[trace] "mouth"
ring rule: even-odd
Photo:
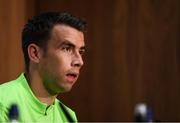
[[[79,74],[74,72],[75,73],[71,72],[73,73],[67,73],[66,76],[68,81],[71,82],[71,83],[76,81],[78,77]]]

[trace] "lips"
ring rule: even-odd
[[[68,81],[69,82],[73,83],[74,82],[77,80],[79,74],[75,72],[69,72],[71,73],[67,73],[66,76],[66,77]]]

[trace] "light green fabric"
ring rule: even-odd
[[[19,118],[20,122],[41,122],[45,123],[48,122],[53,123],[57,122],[60,123],[64,122],[68,122],[67,116],[64,113],[62,109],[59,104],[59,103],[63,104],[57,99],[56,99],[53,105],[48,106],[48,105],[41,102],[35,97],[31,90],[23,73],[17,78],[18,79],[0,85],[0,122],[8,122],[8,111],[9,107],[13,104],[17,104],[17,105],[19,109],[20,116]],[[77,119],[75,114],[71,109],[66,106],[65,107],[65,108],[72,118],[73,120],[77,122]]]

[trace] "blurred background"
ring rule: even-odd
[[[133,121],[134,116],[133,114],[135,105],[140,102],[144,102],[153,109],[155,119],[163,121],[180,121],[180,54],[180,0],[0,0],[0,84],[15,78],[23,71],[23,59],[21,49],[21,31],[28,18],[43,12],[50,11],[67,11],[73,14],[84,18],[88,24],[88,30],[86,34],[86,39],[87,51],[84,57],[85,63],[79,80],[74,87],[71,92],[64,94],[60,94],[59,98],[67,105],[76,111],[79,121]]]

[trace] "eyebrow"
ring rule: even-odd
[[[67,40],[63,41],[60,45],[61,46],[65,45],[75,48],[76,47],[75,44],[74,44]],[[79,48],[82,50],[85,50],[86,49],[85,46],[83,46]]]
[[[75,47],[75,45],[69,41],[68,42],[67,40],[63,42],[59,45],[61,46],[66,45],[71,47]]]

